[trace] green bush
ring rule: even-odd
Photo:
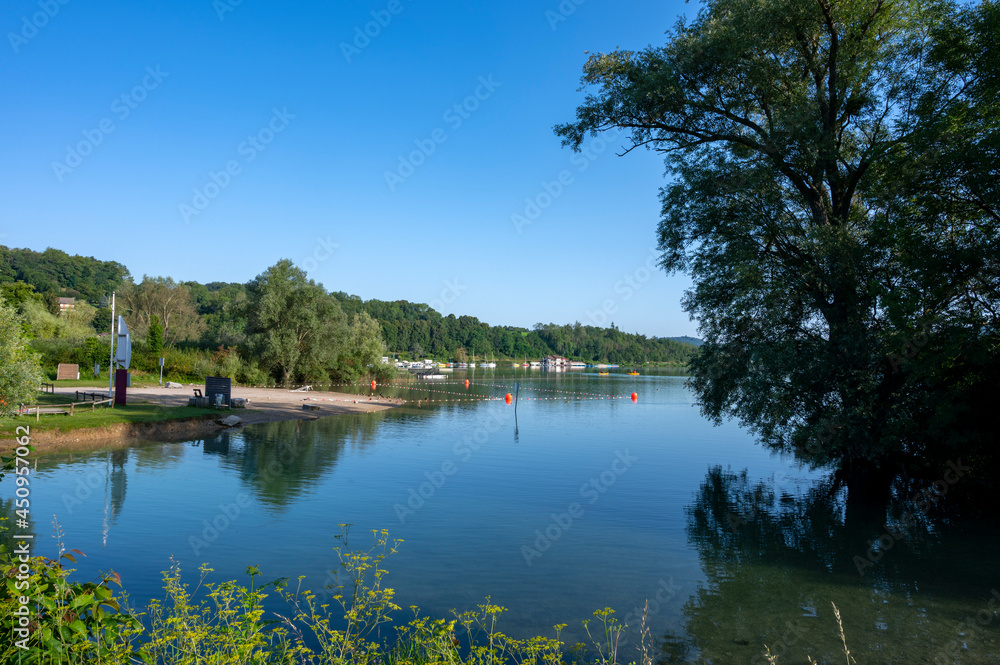
[[[271,380],[267,373],[262,370],[256,361],[248,359],[242,361],[236,378],[239,383],[245,385],[266,385],[271,383]]]
[[[19,563],[14,552],[0,568],[3,583],[0,587],[0,615],[5,626],[11,626],[11,638],[0,643],[0,662],[32,664],[105,662],[110,663],[129,663],[134,650],[133,642],[143,631],[138,617],[116,598],[111,584],[120,585],[120,577],[114,573],[103,575],[95,582],[71,582],[68,577],[73,570],[65,568],[64,562],[76,562],[74,554],[83,555],[77,550],[66,552],[61,549],[58,558],[33,557],[28,564]],[[29,599],[27,606],[20,603],[21,597]]]
[[[9,415],[15,412],[20,403],[29,402],[37,389],[41,378],[41,369],[37,356],[28,345],[20,320],[13,309],[7,306],[0,299],[0,416]]]

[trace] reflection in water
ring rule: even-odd
[[[29,529],[20,528],[15,530],[15,525],[17,519],[15,501],[13,497],[8,499],[0,497],[0,551],[7,552],[12,552],[17,542],[13,537],[15,533],[24,534],[29,533],[34,535],[33,523],[29,523]],[[8,478],[13,478],[13,473]]]
[[[127,484],[125,465],[128,461],[129,449],[123,448],[107,452],[106,462],[108,467],[105,485],[105,507],[102,534],[102,544],[106,546],[111,527],[120,515],[124,506]]]
[[[765,663],[764,644],[784,663],[806,663],[808,655],[820,662],[841,662],[844,658],[831,603],[839,608],[850,650],[859,663],[1000,663],[1000,602],[990,602],[994,589],[1000,588],[1000,575],[974,563],[995,560],[999,542],[993,529],[943,523],[913,525],[887,548],[879,552],[877,540],[886,530],[846,526],[843,494],[832,480],[824,480],[802,492],[778,483],[752,483],[746,474],[713,467],[688,510],[688,540],[697,549],[707,581],[684,606],[685,634],[667,634],[663,647],[662,662]],[[858,556],[876,560],[874,566],[858,568]],[[892,507],[898,517],[903,508]]]
[[[225,430],[216,435],[203,441],[202,446],[203,450],[206,455],[218,455],[225,456],[229,454],[230,450],[230,442],[231,438],[229,430]]]
[[[202,449],[206,455],[220,456],[220,466],[236,471],[240,479],[259,500],[274,508],[287,509],[305,491],[333,470],[347,445],[366,447],[374,444],[381,419],[377,414],[360,414],[352,416],[345,415],[308,421],[299,420],[264,423],[239,431],[224,430],[215,436],[204,440]]]

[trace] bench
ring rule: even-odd
[[[37,406],[33,407],[26,408],[26,413],[30,413],[34,412],[36,416],[43,414],[48,415],[60,414],[69,416],[70,412],[67,410],[57,406],[47,407],[40,407]]]

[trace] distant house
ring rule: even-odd
[[[62,313],[70,309],[73,309],[75,305],[75,298],[69,297],[62,297],[58,298],[58,302],[60,313]]]

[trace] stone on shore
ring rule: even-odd
[[[179,388],[183,388],[184,386],[183,384],[175,382],[172,382],[168,381],[165,385],[166,388],[176,389]]]
[[[233,415],[232,415],[217,420],[218,423],[227,427],[234,427],[242,423],[242,419]]]

